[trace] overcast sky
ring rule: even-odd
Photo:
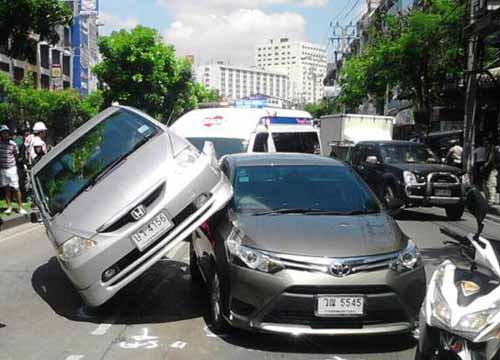
[[[253,51],[255,44],[273,37],[281,37],[285,36],[295,39],[301,39],[326,45],[331,20],[339,21],[344,24],[357,19],[365,7],[365,0],[100,0],[101,19],[105,24],[100,33],[105,35],[122,28],[130,29],[140,24],[156,28],[164,37],[167,43],[175,45],[178,55],[194,54],[198,64],[222,59],[234,65],[253,65]]]

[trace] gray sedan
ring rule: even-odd
[[[92,306],[100,305],[149,268],[177,244],[187,237],[213,214],[225,206],[232,196],[232,188],[228,180],[220,170],[214,152],[201,153],[184,139],[171,132],[162,124],[136,109],[119,106],[115,106],[106,110],[82,126],[61,142],[34,167],[32,174],[34,193],[50,240],[55,249],[61,266],[86,303]]]
[[[233,202],[193,233],[191,252],[191,273],[194,280],[205,281],[208,286],[210,305],[209,318],[214,330],[225,331],[233,327],[266,332],[293,334],[344,335],[394,333],[404,333],[414,329],[425,293],[425,273],[418,249],[386,212],[364,182],[348,167],[337,161],[312,155],[285,154],[230,155],[222,159],[221,167],[233,184],[234,193]]]

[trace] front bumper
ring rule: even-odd
[[[404,188],[404,196],[407,202],[417,205],[428,206],[444,206],[460,204],[464,201],[465,193],[465,188],[458,177],[456,175],[445,173],[431,173],[426,177],[426,181],[413,185],[409,185],[401,184]],[[438,182],[438,180],[444,178],[448,182]],[[449,195],[442,195],[444,192],[449,192]]]
[[[291,334],[342,335],[367,335],[401,333],[409,332],[413,330],[418,319],[419,308],[424,298],[426,285],[424,268],[421,266],[412,271],[401,273],[386,268],[380,270],[356,273],[343,278],[338,278],[322,273],[287,269],[273,275],[247,269],[231,264],[229,307],[229,312],[226,316],[226,320],[235,327],[256,331]],[[365,297],[365,316],[356,318],[352,317],[335,318],[331,317],[319,317],[315,315],[316,305],[316,295],[361,295]]]
[[[186,185],[194,198],[203,193],[209,192],[212,196],[201,208],[196,209],[193,204],[187,205],[184,192],[179,193],[172,197],[166,196],[154,206],[154,210],[145,222],[108,234],[100,234],[94,239],[98,244],[94,253],[90,253],[84,258],[70,263],[60,262],[62,267],[81,295],[85,303],[91,306],[99,306],[108,300],[121,289],[139,276],[159,260],[181,241],[187,237],[213,214],[223,208],[232,196],[232,188],[227,178],[219,172],[218,179],[212,189],[206,189],[206,184],[195,179]],[[173,204],[184,206],[176,216],[172,216],[174,227],[163,234],[145,249],[141,253],[130,238],[132,233],[144,225],[149,219],[154,217],[160,211],[165,210],[170,213]],[[103,273],[112,266],[118,266],[120,271],[113,277],[107,281],[103,281]],[[205,167],[202,171],[211,171],[214,176],[214,171]]]

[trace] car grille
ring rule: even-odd
[[[129,211],[128,213],[123,216],[104,229],[98,232],[106,233],[113,232],[118,230],[128,224],[136,221],[131,215]],[[136,204],[133,208],[135,208],[140,205],[143,205],[147,209],[158,199],[164,190],[166,184],[163,184],[158,187],[150,194],[140,202]]]
[[[298,294],[309,294],[313,295],[322,294],[374,294],[391,293],[393,292],[389,287],[380,285],[370,286],[295,286],[291,287],[286,290],[287,293]]]
[[[432,183],[443,184],[459,184],[459,181],[460,182],[456,176],[450,173],[433,173],[429,175],[430,180]]]
[[[317,317],[312,310],[296,311],[289,310],[281,311],[275,310],[269,313],[264,317],[263,322],[282,324],[302,325],[309,326],[312,328],[361,328],[365,325],[376,325],[403,322],[407,322],[407,318],[404,312],[400,310],[394,310],[379,311],[368,311],[365,316],[361,317],[343,318],[327,318]]]
[[[176,216],[172,220],[174,226],[165,234],[149,245],[148,247],[150,247],[157,243],[167,236],[171,232],[175,230],[176,226],[182,223],[193,214],[198,210],[194,205],[195,204],[190,204]],[[145,254],[136,248],[133,250],[110,267],[111,268],[117,268],[118,271],[115,276],[121,271],[129,266]],[[104,271],[101,277],[104,277]]]

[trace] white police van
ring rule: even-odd
[[[321,154],[321,146],[318,129],[314,126],[312,117],[309,113],[304,111],[275,108],[257,108],[217,107],[191,111],[180,117],[170,128],[179,135],[186,138],[201,151],[206,140],[213,143],[218,157],[233,153],[252,152],[287,152]]]

